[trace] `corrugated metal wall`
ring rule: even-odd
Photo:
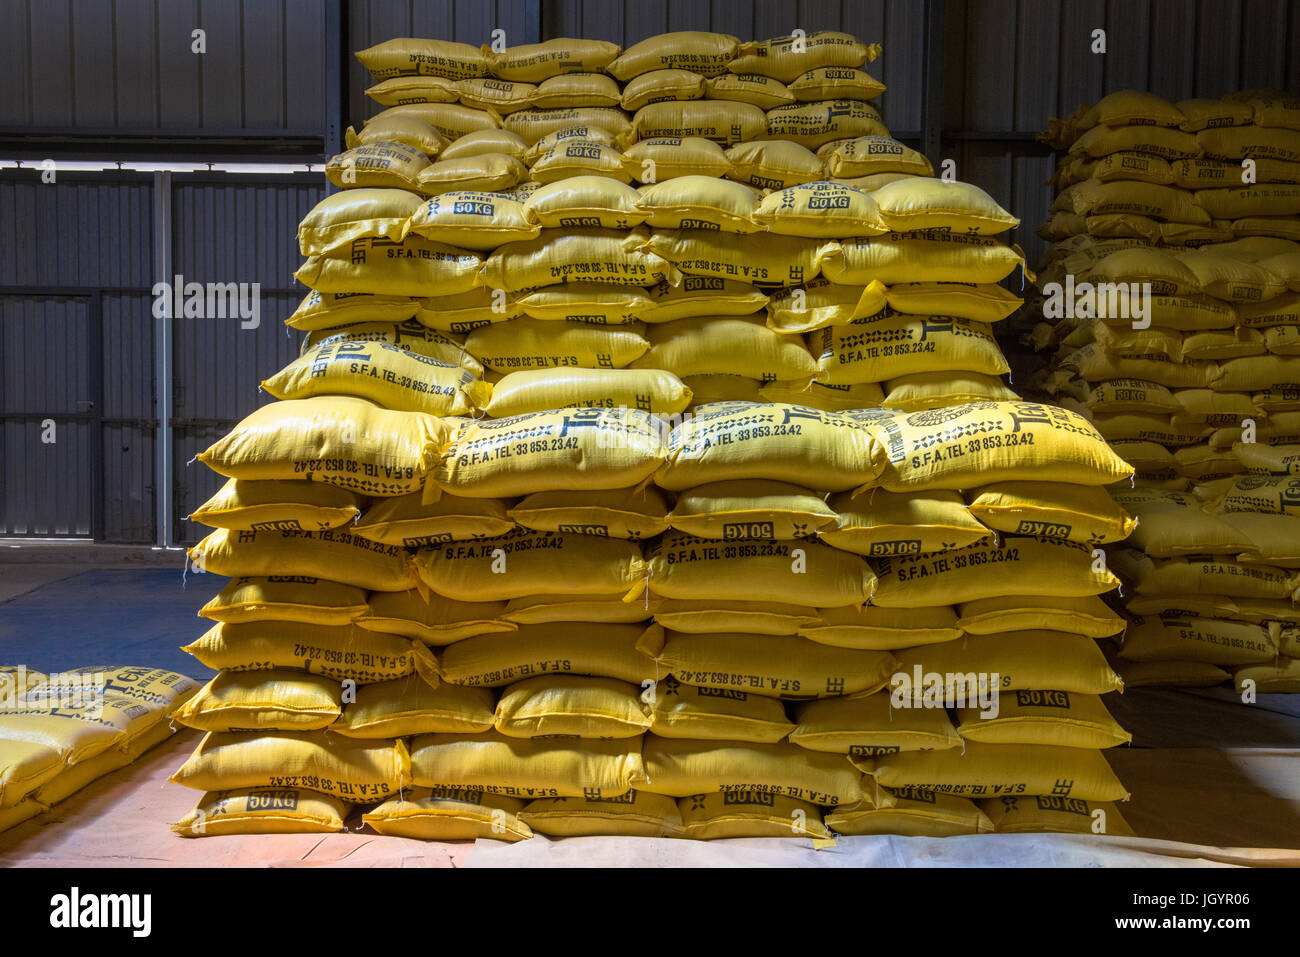
[[[759,39],[801,29],[843,29],[884,46],[884,55],[869,68],[890,87],[882,102],[890,128],[911,138],[939,119],[945,131],[938,159],[955,158],[959,176],[983,186],[1024,220],[1015,237],[1033,253],[1041,245],[1031,233],[1050,205],[1051,156],[1031,138],[1048,120],[1117,88],[1145,87],[1173,100],[1270,85],[1300,92],[1300,10],[1294,0],[945,0],[939,18],[943,117],[927,117],[923,108],[927,44],[924,0],[665,0],[350,0],[341,17],[353,51],[395,36],[429,36],[483,44],[500,27],[512,45],[564,34],[602,38],[627,46],[657,32],[704,28]],[[147,175],[60,176],[54,186],[5,172],[0,184],[0,498],[0,534],[101,536],[110,541],[152,541],[154,533],[153,319],[152,181]],[[229,128],[259,134],[323,128],[329,58],[325,25],[339,0],[0,0],[7,29],[0,41],[0,72],[8,95],[0,101],[0,127],[69,126],[171,129],[179,134]],[[242,331],[236,319],[175,321],[175,514],[185,516],[217,486],[217,477],[189,460],[232,422],[266,400],[256,385],[297,352],[280,321],[295,306],[296,222],[324,193],[323,183],[297,178],[176,177],[173,193],[174,271],[201,282],[261,282],[262,326]],[[365,72],[349,57],[343,113],[352,122],[373,114]],[[206,60],[189,53],[189,31],[198,25],[209,31]],[[42,443],[40,422],[52,416],[60,423],[55,444]],[[1098,26],[1107,30],[1107,54],[1090,52],[1091,33]],[[203,529],[178,522],[178,539],[194,541]]]
[[[0,90],[0,128],[80,128],[133,130],[271,132],[321,135],[325,124],[325,0],[0,0]],[[206,32],[206,53],[193,53],[191,34],[196,27]]]

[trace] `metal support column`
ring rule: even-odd
[[[173,310],[174,294],[181,292],[173,289],[172,230],[172,173],[163,171],[154,173],[153,257],[155,282],[165,283],[172,292],[166,295],[161,317],[154,316],[154,410],[158,425],[155,436],[155,538],[158,545],[165,548],[173,544],[174,438],[172,428],[173,404]]]
[[[946,23],[946,0],[926,0],[924,20],[925,40],[921,143],[922,151],[937,169],[942,161],[944,113],[944,74]]]
[[[91,537],[95,542],[105,541],[105,507],[107,500],[104,460],[104,408],[105,404],[103,330],[104,325],[102,292],[98,289],[91,293],[88,305],[89,337],[89,398],[91,417],[90,421],[91,495]]]
[[[325,100],[324,160],[343,152],[343,131],[347,121],[345,114],[349,108],[347,101],[347,69],[350,53],[347,49],[344,0],[327,0],[325,11]]]

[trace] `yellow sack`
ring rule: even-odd
[[[623,153],[617,148],[593,141],[575,140],[566,141],[543,153],[533,161],[530,171],[532,179],[545,185],[573,177],[592,175],[611,179],[620,183],[627,183],[631,177],[625,166]]]
[[[1224,512],[1246,512],[1282,515],[1300,515],[1300,476],[1265,476],[1251,475],[1235,479],[1232,484],[1217,503],[1218,510]]]
[[[664,69],[644,73],[632,79],[623,87],[620,104],[624,110],[634,113],[650,103],[701,99],[705,93],[705,78],[694,72],[675,69]]]
[[[619,55],[619,46],[608,41],[568,38],[555,38],[540,43],[512,46],[501,52],[493,52],[487,47],[482,52],[488,59],[488,72],[493,76],[508,80],[538,83],[549,78],[568,73],[599,73]]]
[[[712,483],[681,493],[666,520],[674,529],[692,536],[730,541],[808,538],[824,528],[835,526],[837,516],[820,495],[802,487],[779,482],[751,480]]]
[[[503,290],[496,290],[480,287],[455,295],[432,297],[421,300],[416,318],[419,323],[432,329],[458,334],[468,333],[480,327],[509,321],[525,316],[517,296],[508,294]]]
[[[832,31],[817,31],[806,35],[778,37],[764,41],[741,44],[734,58],[726,66],[732,73],[743,74],[755,73],[776,78],[785,83],[790,83],[808,71],[824,67],[860,67],[864,62],[877,60],[881,52],[880,44],[864,44],[851,34]]]
[[[825,817],[826,826],[838,833],[849,835],[900,835],[908,837],[943,837],[988,833],[995,830],[988,816],[971,800],[937,792],[911,788],[904,788],[893,791],[893,806],[879,809],[864,807],[838,809]]]
[[[494,731],[473,735],[430,734],[417,737],[411,741],[411,768],[415,785],[428,787],[450,785],[521,798],[594,796],[615,797],[643,784],[645,775],[638,741],[631,744],[625,739],[508,738]]]
[[[837,238],[878,235],[889,231],[872,196],[864,191],[836,183],[820,181],[787,188],[770,194],[764,198],[753,215],[753,220],[776,234],[814,238]]]
[[[558,109],[529,109],[513,113],[506,117],[502,124],[503,128],[519,135],[527,144],[534,145],[548,135],[580,126],[595,127],[608,131],[618,142],[630,137],[632,126],[626,113],[621,109],[605,107],[571,107]]]
[[[212,527],[239,530],[265,530],[298,529],[313,531],[337,528],[353,523],[360,513],[361,497],[348,490],[315,482],[291,480],[245,480],[229,479],[215,494],[186,518]]]
[[[889,652],[850,650],[813,643],[799,637],[734,634],[692,634],[668,632],[657,626],[647,629],[637,646],[653,660],[658,674],[670,673],[675,679],[687,685],[744,692],[791,700],[870,694],[884,686],[898,662]]]
[[[649,246],[647,233],[642,229],[629,232],[600,229],[544,230],[537,239],[505,245],[490,255],[484,263],[478,283],[493,289],[513,291],[562,282],[597,282],[651,286],[663,280],[675,285],[679,278],[679,271]]]
[[[331,330],[354,322],[371,320],[388,323],[402,323],[414,317],[421,301],[410,297],[388,296],[358,293],[345,293],[333,294],[310,291],[286,322],[291,328],[302,330]]]
[[[463,79],[456,82],[456,87],[459,101],[466,106],[479,110],[492,111],[502,116],[533,106],[538,87],[533,83],[517,82],[488,77]]]
[[[1006,245],[993,237],[925,232],[920,234],[890,234],[876,238],[845,239],[825,251],[820,265],[828,279],[836,283],[861,284],[876,280],[889,285],[907,282],[941,282],[998,283],[1024,264],[1024,256],[1018,247]]]
[[[873,383],[849,385],[835,385],[813,381],[805,388],[795,388],[802,383],[771,383],[761,387],[759,400],[767,402],[794,404],[830,412],[841,412],[880,407],[883,399],[880,385]]]
[[[495,601],[542,594],[625,595],[643,589],[646,570],[638,547],[634,542],[594,535],[519,530],[500,537],[421,550],[414,562],[421,579],[434,593],[461,601]],[[565,578],[555,575],[557,564],[567,569]]]
[[[739,632],[747,634],[792,635],[804,627],[821,622],[818,613],[806,607],[787,603],[704,600],[656,600],[653,616],[656,622],[671,630],[689,633]]]
[[[727,150],[725,155],[733,170],[723,175],[730,179],[761,189],[781,189],[821,179],[823,175],[823,162],[805,146],[783,139],[739,143]]]
[[[808,349],[816,358],[821,377],[830,384],[851,385],[890,379],[904,375],[934,372],[968,371],[988,375],[1006,375],[1010,368],[987,324],[966,319],[935,316],[921,317],[904,315],[853,326],[835,326],[818,329],[808,335]]]
[[[639,686],[609,678],[559,675],[529,678],[506,687],[498,700],[495,713],[495,729],[502,735],[512,738],[529,738],[563,736],[610,739],[638,737],[651,726],[650,706],[642,699]]]
[[[643,743],[644,770],[648,782],[640,785],[643,791],[675,797],[689,797],[697,794],[749,792],[794,798],[823,806],[855,803],[865,798],[861,773],[840,756],[820,754],[804,750],[787,743],[726,742],[665,739],[649,733]]]
[[[731,233],[755,233],[764,228],[753,219],[759,200],[758,193],[746,185],[701,175],[684,175],[642,187],[637,204],[649,226],[659,229],[693,229],[719,231]]]
[[[607,66],[607,72],[623,83],[651,70],[672,69],[686,69],[706,76],[716,76],[726,72],[728,63],[735,57],[741,43],[736,37],[725,34],[699,31],[682,31],[654,35],[628,48]]]
[[[626,178],[612,178],[607,175],[583,175],[579,174],[548,183],[532,194],[524,204],[525,216],[546,228],[598,228],[627,230],[643,223],[646,214],[636,206],[640,193],[626,184]]]
[[[459,94],[458,81],[433,76],[402,75],[390,77],[368,88],[364,93],[382,106],[395,106],[410,103],[451,103],[457,101]]]
[[[796,99],[803,101],[834,100],[872,100],[886,90],[884,85],[864,71],[853,66],[828,65],[811,68],[789,83],[789,89]]]
[[[642,137],[625,151],[625,161],[631,177],[640,182],[650,184],[680,176],[693,175],[720,177],[729,173],[732,168],[731,163],[719,145],[708,139],[696,136]]]
[[[439,76],[451,79],[486,75],[490,64],[486,55],[472,45],[447,41],[409,38],[395,38],[357,52],[355,56],[365,69],[375,78],[411,74]]]
[[[1007,481],[1047,481],[1088,485],[1108,485],[1131,477],[1134,469],[1111,450],[1095,428],[1079,414],[1062,408],[1027,402],[983,402],[910,414],[888,411],[860,413],[859,419],[871,425],[878,448],[886,451],[888,462],[882,462],[881,486],[891,491],[915,491],[940,488],[960,489]]]
[[[916,707],[924,702],[926,707],[939,707],[944,701],[973,701],[977,690],[1007,691],[1049,689],[1085,694],[1103,694],[1123,689],[1123,684],[1102,655],[1095,640],[1078,635],[1041,631],[1027,631],[968,636],[963,639],[899,651],[890,691],[895,707]]]
[[[202,636],[181,649],[214,670],[255,671],[278,668],[295,669],[341,681],[350,680],[363,684],[389,680],[417,673],[431,684],[437,684],[436,663],[433,655],[423,645],[403,637],[379,634],[352,625],[328,626],[296,621],[274,622],[253,621],[239,624],[218,623]]]
[[[400,242],[371,238],[358,239],[343,247],[336,247],[321,255],[311,256],[294,274],[295,278],[308,287],[323,293],[345,293],[350,292],[421,297],[436,295],[453,295],[471,290],[482,261],[477,254],[411,235]]]
[[[464,686],[443,682],[435,688],[415,676],[358,686],[354,700],[345,707],[343,715],[330,729],[333,733],[356,739],[402,738],[425,733],[477,733],[491,729],[494,719],[494,695],[488,689]]]
[[[929,608],[894,609],[869,605],[859,609],[848,607],[819,609],[821,620],[798,628],[799,635],[817,643],[861,650],[892,650],[954,640],[962,635],[952,608],[946,605]]]
[[[1245,691],[1248,681],[1252,690],[1262,693],[1285,693],[1292,694],[1300,692],[1300,659],[1290,658],[1280,658],[1276,664],[1253,666],[1235,669],[1233,673],[1234,686],[1239,694]]]
[[[238,834],[334,833],[344,830],[344,822],[353,805],[333,796],[298,788],[240,788],[206,793],[192,810],[170,826],[172,831],[182,837],[196,837]]]
[[[813,149],[825,144],[865,136],[890,136],[877,108],[865,101],[838,99],[785,105],[769,110],[766,115],[766,137],[775,140],[786,140]],[[753,139],[751,135],[742,139]]]
[[[1127,538],[1138,524],[1103,488],[1062,483],[1036,482],[1007,482],[975,489],[970,492],[970,514],[989,528],[1008,533],[1060,539],[1093,545],[1117,542]]]
[[[490,386],[459,366],[415,353],[389,343],[336,339],[319,345],[261,383],[261,389],[278,399],[301,399],[346,395],[368,400],[394,411],[423,413],[436,416],[466,415],[487,406],[491,390]]]
[[[1183,410],[1182,402],[1170,390],[1156,383],[1135,379],[1118,379],[1097,383],[1091,387],[1087,404],[1089,410],[1095,413],[1111,414],[1116,413],[1178,413]],[[1190,391],[1208,392],[1208,390],[1184,390],[1179,392],[1179,398]]]
[[[375,543],[340,530],[330,530],[314,533],[295,531],[235,531],[220,529],[211,533],[188,551],[188,557],[196,569],[231,577],[285,575],[336,579],[345,584],[379,591],[399,591],[414,587],[416,579],[409,554],[402,547]]]
[[[387,108],[366,121],[366,127],[397,117],[410,117],[424,121],[449,143],[473,131],[502,128],[501,116],[492,110],[482,110],[454,103],[416,103]]]
[[[504,601],[457,601],[436,595],[425,597],[415,590],[404,592],[375,592],[371,594],[367,610],[355,623],[367,631],[404,636],[434,646],[443,646],[474,635],[515,631],[515,625],[497,619],[506,607]]]
[[[654,478],[661,488],[678,491],[713,482],[737,479],[767,479],[799,484],[814,476],[818,489],[841,491],[872,482],[879,471],[873,463],[879,457],[871,430],[845,415],[792,405],[743,403],[723,406],[695,415],[672,430],[665,463]]]
[[[1171,162],[1178,160],[1199,157],[1204,149],[1198,141],[1199,136],[1171,128],[1139,125],[1112,127],[1100,124],[1080,136],[1069,148],[1070,156],[1086,156],[1098,158],[1119,152],[1135,152],[1157,156]]]
[[[550,370],[561,367],[596,369],[622,369],[644,354],[649,347],[642,323],[633,323],[604,327],[581,321],[536,320],[528,318],[476,328],[467,337],[466,348],[483,361],[484,365],[496,372],[506,373],[526,369]]]
[[[406,222],[420,206],[420,197],[404,188],[394,189],[347,189],[327,197],[315,206],[300,223],[298,233],[300,251],[306,256],[322,254],[335,247],[345,245],[358,238],[375,237],[399,241],[405,232]]]
[[[799,704],[795,711],[797,725],[790,735],[790,742],[807,750],[866,758],[903,751],[942,750],[958,747],[961,742],[945,710],[941,708],[894,709],[889,693],[881,692],[865,696],[830,698]]]
[[[1232,448],[1232,452],[1240,461],[1245,471],[1255,475],[1300,475],[1300,446],[1270,446],[1253,443],[1235,443]]]
[[[207,791],[247,788],[304,788],[360,804],[380,799],[411,785],[410,758],[402,740],[371,742],[352,740],[322,732],[242,732],[209,732],[181,768],[172,775],[169,782]]]
[[[520,296],[518,302],[525,314],[531,318],[559,322],[565,321],[597,326],[612,325],[628,325],[637,323],[643,313],[653,308],[653,302],[644,288],[632,285],[623,286],[593,282],[574,282],[539,288]]]
[[[455,190],[427,199],[409,212],[409,232],[434,242],[441,242],[468,249],[490,250],[503,243],[535,238],[539,235],[539,228],[528,220],[523,204],[494,193]]]
[[[446,160],[461,159],[488,154],[502,154],[522,161],[527,150],[527,144],[516,134],[501,129],[486,129],[469,132],[451,142],[439,153],[439,157]]]
[[[1020,396],[1002,383],[1000,378],[976,373],[952,372],[939,372],[910,375],[893,379],[886,383],[887,394],[876,404],[883,407],[909,413],[936,409],[975,402],[992,402],[1020,401]],[[856,407],[870,407],[867,403]]]
[[[1300,162],[1300,132],[1289,129],[1268,128],[1251,125],[1202,130],[1195,135],[1195,139],[1208,158],[1239,161],[1244,158],[1276,160],[1293,163]]]
[[[1089,128],[1101,124],[1111,127],[1134,125],[1164,127],[1180,127],[1186,118],[1179,108],[1152,93],[1134,90],[1122,90],[1108,94],[1086,111],[1080,122],[1080,127]]]
[[[1003,795],[1068,797],[1092,801],[1128,800],[1129,794],[1099,751],[1081,748],[1040,745],[1004,745],[968,742],[963,749],[906,752],[875,758],[873,776],[879,785],[890,788],[908,787],[976,798],[999,797]]]
[[[564,489],[537,492],[527,496],[510,510],[509,515],[522,526],[536,531],[598,536],[637,540],[649,539],[667,530],[668,503],[662,492],[652,486],[631,489],[569,491]]]
[[[980,544],[930,555],[881,559],[875,566],[879,579],[872,602],[887,607],[921,607],[978,600],[1005,594],[1007,580],[1014,580],[1016,592],[1025,595],[1075,597],[1101,594],[1120,586],[1120,582],[1093,553],[1090,547],[1062,540],[1016,536],[1005,538],[998,544]]]
[[[547,134],[531,144],[526,144],[523,158],[524,162],[529,163],[566,142],[575,141],[602,144],[613,148],[621,144],[617,135],[602,126],[583,123],[574,124]]]
[[[769,329],[761,314],[750,317],[696,317],[651,325],[647,333],[650,349],[633,364],[638,369],[663,369],[682,377],[712,374],[732,374],[767,382],[809,379],[818,374],[817,363],[802,340],[796,336],[779,334]]]
[[[1197,294],[1202,291],[1197,277],[1177,256],[1156,248],[1119,250],[1108,255],[1086,269],[1079,278],[1095,284],[1105,282],[1151,283],[1152,294],[1166,296],[1184,296]]]
[[[1170,686],[1175,687],[1215,687],[1231,678],[1228,672],[1216,666],[1198,662],[1172,661],[1146,662],[1129,662],[1121,660],[1116,663],[1121,670],[1126,687]]]
[[[1079,798],[1041,795],[1020,797],[1010,796],[983,800],[978,803],[990,820],[996,832],[1008,834],[1049,833],[1108,834],[1131,837],[1135,834],[1115,803],[1083,800]]]
[[[500,418],[563,408],[631,408],[663,415],[679,414],[690,404],[692,393],[675,374],[657,369],[600,369],[569,368],[550,370],[528,370],[509,373],[494,387],[486,411],[491,417]]]
[[[1131,582],[1137,595],[1184,595],[1207,594],[1246,598],[1287,599],[1294,597],[1295,584],[1285,568],[1252,562],[1246,563],[1228,559],[1190,558],[1153,559],[1131,548],[1109,553],[1109,561],[1126,582]],[[1284,517],[1268,516],[1265,520],[1271,525]],[[1231,516],[1234,521],[1244,516],[1239,513]]]
[[[501,616],[504,620],[519,624],[542,624],[560,622],[639,623],[648,621],[662,603],[657,600],[650,602],[623,602],[620,598],[563,594],[530,596],[510,600]]]
[[[961,234],[995,235],[1018,226],[1020,221],[1001,207],[983,190],[969,183],[945,181],[930,177],[915,177],[889,183],[872,192],[869,197],[877,204],[884,231],[903,232],[922,230],[948,230]]]
[[[421,172],[418,182],[418,190],[427,195],[436,195],[450,192],[467,191],[502,192],[515,186],[527,177],[527,169],[520,160],[510,155],[484,153],[452,159],[441,159]]]
[[[1227,392],[1257,392],[1283,388],[1291,389],[1300,383],[1300,357],[1288,356],[1260,356],[1256,357],[1232,359],[1217,365],[1208,384],[1214,391]]]
[[[886,294],[887,304],[897,312],[914,315],[957,317],[988,323],[996,322],[1015,313],[1023,303],[1022,299],[1000,286],[990,285],[943,283],[901,283],[888,288]]]
[[[817,277],[824,256],[830,254],[835,244],[813,239],[769,235],[759,244],[740,234],[690,229],[656,231],[641,248],[647,253],[671,262],[685,274],[708,276],[745,282],[784,285],[797,285]]]
[[[855,138],[837,146],[829,158],[827,169],[830,175],[842,179],[870,176],[882,173],[897,173],[918,176],[933,176],[933,167],[924,155],[887,136],[871,135]]]
[[[342,714],[341,687],[337,680],[290,670],[261,670],[245,672],[224,671],[207,683],[183,705],[172,713],[172,717],[183,725],[205,731],[261,730],[306,731],[319,730],[333,724]]]
[[[542,109],[562,109],[574,107],[616,107],[620,105],[621,94],[618,85],[611,77],[595,72],[583,72],[551,77],[541,82],[533,98],[533,105]]]
[[[1174,179],[1173,171],[1169,162],[1159,157],[1133,152],[1118,152],[1097,160],[1091,171],[1091,177],[1101,182],[1122,181],[1159,185],[1170,185]],[[1129,190],[1129,194],[1133,196],[1139,205],[1130,208],[1136,209],[1141,208],[1141,201],[1136,190]],[[1183,159],[1182,163],[1195,162]]]
[[[795,102],[796,97],[784,84],[777,80],[756,74],[740,74],[728,73],[705,79],[705,97],[714,100],[742,102],[752,104],[765,111]]]
[[[399,143],[415,148],[431,159],[439,155],[446,143],[442,135],[423,119],[414,116],[390,115],[376,121],[373,117],[358,134],[350,125],[345,132],[345,144],[348,149],[353,149],[361,145],[380,143]],[[438,102],[426,95],[419,102]]]
[[[44,806],[34,801],[23,802],[24,798],[45,784],[56,779],[67,767],[65,756],[57,748],[33,741],[0,739],[0,828],[11,827],[44,810]],[[33,805],[31,815],[21,811],[27,804]]]
[[[974,635],[992,635],[1004,632],[1038,630],[1057,631],[1097,638],[1106,637],[1123,632],[1126,622],[1097,597],[1065,598],[1057,596],[997,596],[963,603],[958,606],[956,626],[961,632]]]
[[[554,837],[589,836],[680,837],[682,824],[676,801],[670,798],[641,791],[632,790],[617,797],[565,797],[537,799],[529,802],[520,817],[539,833]]]
[[[333,185],[346,191],[352,188],[374,188],[418,192],[421,172],[431,164],[428,157],[420,148],[400,142],[380,141],[360,144],[330,158],[325,167],[326,178]],[[375,232],[361,231],[356,235],[375,235]],[[303,248],[304,255],[311,255],[307,248]],[[377,234],[387,236],[387,231]],[[398,235],[390,238],[400,238],[400,229]]]
[[[826,278],[818,278],[798,287],[780,289],[774,292],[768,303],[767,326],[777,333],[797,333],[808,332],[830,326],[842,326],[876,315],[885,307],[886,288],[876,281],[864,286],[831,284]]]
[[[219,622],[239,623],[261,620],[300,621],[323,625],[346,625],[366,614],[366,590],[316,578],[277,575],[265,577],[235,577],[212,599],[199,610],[198,615]]]
[[[448,683],[486,687],[501,687],[530,677],[560,673],[614,678],[637,685],[655,677],[654,663],[635,647],[645,627],[632,623],[590,623],[577,629],[569,622],[521,625],[516,633],[477,636],[453,643],[442,652],[440,670]]]
[[[1138,662],[1167,660],[1190,661],[1226,666],[1272,662],[1277,655],[1276,643],[1266,627],[1251,623],[1192,617],[1151,617],[1137,619],[1125,632],[1120,649],[1121,658]]]
[[[601,490],[634,487],[649,478],[664,461],[666,453],[659,420],[644,412],[628,408],[610,410],[593,408],[555,411],[473,422],[460,430],[430,479],[441,491],[473,497],[502,497],[560,488],[575,490]]]
[[[956,709],[957,733],[965,740],[993,744],[1049,745],[1078,748],[1104,749],[1129,743],[1133,738],[1111,716],[1099,696],[1048,690],[1021,690],[999,696],[997,713],[984,714],[979,708],[964,707]]]
[[[1134,489],[1120,489],[1115,494],[1116,500],[1136,517],[1139,523],[1130,540],[1130,545],[1155,558],[1167,558],[1183,555],[1234,554],[1250,548],[1249,538],[1218,517],[1204,510],[1201,502],[1191,495],[1173,491],[1138,487]]]
[[[507,514],[505,503],[500,500],[443,495],[435,503],[423,504],[421,491],[381,500],[370,506],[352,529],[356,535],[377,543],[413,547],[500,536],[512,530],[515,524]]]
[[[1194,274],[1201,289],[1207,295],[1235,302],[1253,303],[1274,299],[1288,291],[1284,278],[1271,272],[1263,266],[1222,255],[1207,248],[1180,252],[1179,259]],[[1295,192],[1300,197],[1300,185]]]
[[[791,837],[833,842],[833,838],[823,821],[820,806],[780,795],[748,790],[696,795],[682,798],[679,803],[683,826],[680,836],[694,840],[708,840],[728,838]]]
[[[440,360],[465,369],[480,378],[483,372],[483,366],[463,348],[463,340],[458,336],[429,328],[412,319],[398,324],[383,322],[369,322],[312,332],[303,343],[302,354],[308,352],[318,346],[339,341],[385,343],[418,355]]]
[[[960,495],[953,492],[895,493],[874,489],[856,498],[845,491],[831,498],[830,507],[837,515],[837,525],[819,530],[819,539],[836,548],[869,557],[903,557],[964,548],[994,536],[967,508]]]
[[[652,708],[652,732],[662,738],[674,738],[775,743],[785,738],[794,728],[780,699],[735,690],[685,685],[670,675],[649,691]]]
[[[638,318],[648,323],[659,323],[700,316],[745,316],[761,310],[769,301],[766,294],[749,284],[721,278],[701,276],[684,276],[677,287],[663,282],[647,290],[652,306]]]
[[[1174,187],[1127,180],[1108,182],[1087,180],[1072,189],[1073,211],[1078,215],[1093,217],[1105,215],[1132,215],[1149,217],[1158,220],[1197,225],[1209,225],[1210,217],[1196,202],[1194,196],[1187,191]]]
[[[693,400],[687,411],[696,413],[709,407],[727,403],[742,402],[758,402],[763,400],[761,393],[764,384],[759,380],[736,375],[722,374],[709,374],[684,377],[683,382],[693,391]],[[802,386],[806,380],[791,385]]]
[[[524,806],[523,800],[486,793],[479,788],[435,787],[409,789],[362,815],[363,822],[382,835],[433,841],[462,841],[480,838],[510,842],[532,838],[533,832],[517,815]]]
[[[651,544],[646,551],[651,594],[670,599],[705,599],[765,601],[778,594],[794,603],[818,607],[833,607],[864,604],[872,595],[876,580],[869,566],[859,557],[815,542],[762,540],[736,543],[700,538],[673,530]]]

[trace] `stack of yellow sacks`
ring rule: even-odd
[[[302,357],[262,384],[276,398],[199,457],[231,481],[192,517],[218,529],[191,552],[196,564],[236,579],[201,612],[218,623],[188,649],[220,673],[180,718],[211,733],[174,780],[211,792],[177,830],[339,829],[352,804],[375,805],[363,819],[380,832],[441,839],[601,833],[697,837],[849,833],[969,834],[994,828],[1123,830],[1111,802],[1126,796],[1099,750],[1128,740],[1096,696],[1121,687],[1093,641],[1123,625],[1096,597],[1119,584],[1097,561],[1095,546],[1124,538],[1132,521],[1100,488],[1132,472],[1077,413],[1017,400],[990,327],[1021,305],[1000,283],[1024,258],[996,237],[1017,222],[980,189],[934,178],[925,159],[878,131],[836,126],[822,160],[775,123],[803,108],[771,108],[764,125],[710,121],[752,87],[793,91],[803,76],[879,92],[858,75],[869,48],[843,35],[813,35],[799,54],[772,40],[762,55],[712,34],[654,38],[621,54],[604,45],[562,40],[496,56],[433,41],[394,41],[360,54],[386,94],[399,88],[457,91],[456,99],[385,111],[362,132],[423,139],[373,139],[328,164],[337,192],[309,214],[299,233],[309,294],[288,325],[308,332]],[[486,92],[599,87],[600,68],[625,81],[619,103],[658,65],[670,66],[684,93],[625,117],[611,105],[524,106],[484,129],[444,128]],[[475,180],[467,165],[435,187],[431,171],[458,158],[498,167],[512,136],[546,145],[525,185]],[[731,141],[742,139],[767,166],[746,168]],[[474,76],[401,76],[417,66]]]
[[[1150,94],[1123,90],[1054,124],[1046,139],[1065,152],[1058,165],[1056,212],[1039,233],[1053,244],[1039,277],[1045,318],[1030,338],[1053,358],[1033,386],[1087,416],[1137,470],[1137,488],[1117,490],[1115,497],[1141,521],[1129,543],[1111,554],[1112,566],[1130,588],[1126,608],[1133,620],[1119,648],[1118,666],[1128,683],[1209,686],[1231,679],[1242,694],[1300,691],[1300,613],[1294,604],[1300,566],[1300,517],[1296,503],[1300,448],[1300,300],[1300,104],[1267,90],[1172,104]],[[1096,286],[1095,303],[1076,292]]]

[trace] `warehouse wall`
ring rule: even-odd
[[[1026,223],[1014,236],[1034,257],[1042,245],[1031,233],[1050,206],[1051,155],[1032,135],[1082,102],[1123,87],[1145,87],[1173,100],[1255,86],[1276,86],[1300,93],[1300,13],[1289,0],[942,0],[939,17],[941,58],[928,64],[923,0],[435,0],[0,0],[7,31],[0,39],[0,72],[8,95],[0,101],[0,129],[20,137],[39,128],[82,127],[157,130],[180,136],[232,131],[257,139],[325,130],[331,52],[326,41],[331,16],[339,19],[349,51],[395,36],[432,36],[482,44],[500,27],[513,45],[564,34],[597,37],[628,45],[660,31],[706,28],[758,39],[800,29],[843,29],[884,45],[884,55],[869,68],[890,87],[882,102],[890,127],[915,142],[929,122],[944,128],[939,157],[956,159],[959,175],[988,189]],[[154,471],[153,180],[148,175],[60,175],[55,185],[5,170],[0,181],[0,455],[0,534],[94,536],[113,541],[150,542],[154,535]],[[176,177],[173,188],[174,270],[199,281],[262,282],[262,325],[242,331],[235,321],[177,320],[174,341],[175,514],[182,517],[216,487],[216,478],[189,459],[229,424],[262,402],[256,383],[295,353],[280,321],[294,305],[295,225],[324,192],[323,183],[300,178]],[[351,56],[334,62],[346,121],[357,121],[377,110],[363,95],[369,79]],[[926,117],[922,95],[928,65],[942,78],[942,117]],[[208,51],[202,58],[188,52],[192,27],[207,29]],[[1108,52],[1101,57],[1088,48],[1094,27],[1107,29]],[[41,423],[52,416],[60,423],[57,442],[41,443]],[[199,527],[178,521],[177,537],[194,541]]]

